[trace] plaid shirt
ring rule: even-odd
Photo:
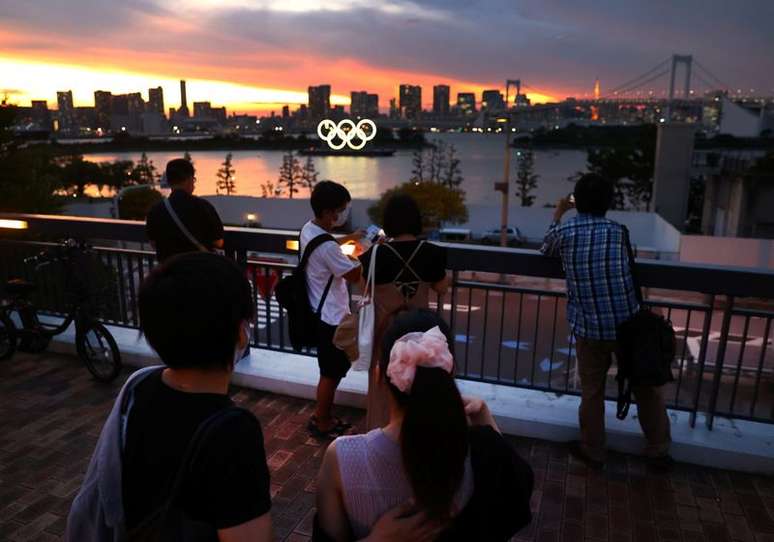
[[[615,340],[617,326],[627,320],[637,312],[638,306],[625,243],[625,228],[621,225],[603,217],[580,213],[564,223],[553,222],[547,231],[541,251],[545,255],[561,255],[567,283],[567,314],[571,329],[576,336],[589,339],[604,340]]]

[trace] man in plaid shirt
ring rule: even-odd
[[[558,201],[553,221],[546,234],[541,252],[550,256],[561,256],[567,283],[567,317],[575,338],[582,395],[579,413],[581,441],[571,444],[571,452],[591,466],[602,468],[606,457],[604,419],[606,380],[616,346],[616,332],[618,325],[631,318],[639,309],[627,253],[627,231],[625,227],[604,217],[613,200],[613,185],[597,175],[587,174],[580,178],[575,187],[574,202],[568,197]],[[669,421],[660,388],[632,386],[638,405],[638,419],[648,442],[644,453],[662,463],[669,462],[668,452],[670,437]],[[560,219],[574,205],[579,214],[562,224]]]

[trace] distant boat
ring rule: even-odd
[[[355,150],[349,149],[335,150],[328,148],[308,148],[299,150],[299,154],[307,156],[353,156],[376,157],[387,157],[392,156],[396,153],[395,149],[377,148],[371,149]]]

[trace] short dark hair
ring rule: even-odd
[[[411,196],[407,194],[397,194],[389,198],[384,208],[383,223],[383,227],[387,236],[392,237],[408,234],[416,236],[422,234],[422,217],[416,200]]]
[[[604,216],[611,206],[613,201],[614,192],[612,183],[600,175],[592,173],[582,175],[576,183],[574,190],[575,201],[575,205],[578,212],[591,214],[597,216]]]
[[[242,271],[234,261],[213,253],[193,252],[175,256],[153,270],[140,287],[138,302],[141,328],[148,342],[167,366],[175,368],[227,368],[231,366],[240,331],[239,323],[244,320],[252,321],[255,313],[250,285]]]
[[[194,166],[188,160],[181,158],[171,160],[167,163],[165,172],[167,181],[170,185],[175,185],[186,181],[194,177],[195,171]]]
[[[329,180],[324,180],[316,184],[312,192],[310,201],[315,217],[320,218],[325,210],[330,210],[335,211],[351,201],[351,196],[347,188],[340,184]]]

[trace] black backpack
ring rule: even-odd
[[[279,304],[287,313],[290,342],[295,350],[299,351],[306,347],[317,347],[317,323],[334,278],[332,274],[325,288],[319,304],[316,310],[312,310],[309,300],[305,269],[312,252],[323,243],[330,241],[336,242],[333,236],[329,234],[321,234],[311,240],[305,248],[300,262],[291,274],[284,277],[279,281],[275,289],[275,295]]]
[[[676,351],[675,333],[671,322],[659,314],[655,313],[644,307],[641,289],[636,275],[634,258],[628,231],[624,226],[624,237],[636,296],[641,309],[628,320],[619,325],[617,329],[617,346],[616,355],[618,370],[616,378],[618,385],[617,418],[622,420],[626,418],[631,404],[632,385],[641,385],[658,387],[674,380],[671,367]]]

